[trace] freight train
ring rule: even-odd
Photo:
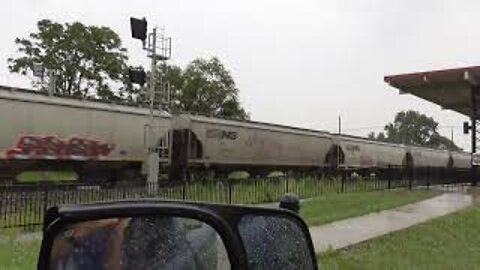
[[[172,179],[181,178],[186,169],[196,174],[210,174],[223,175],[236,170],[244,170],[253,175],[264,175],[271,171],[284,170],[321,171],[339,167],[365,170],[389,166],[470,168],[470,153],[432,149],[373,141],[362,138],[308,129],[251,121],[237,121],[185,114],[173,115],[157,110],[154,116],[153,134],[157,143],[155,150],[160,156],[161,168],[170,170]],[[136,182],[145,180],[148,151],[153,149],[147,147],[150,110],[143,107],[46,95],[32,90],[0,86],[0,181],[13,181],[20,174],[31,171],[74,171],[81,182]]]

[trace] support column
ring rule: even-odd
[[[471,178],[471,182],[472,186],[476,186],[478,181],[478,175],[479,159],[475,156],[479,151],[478,147],[480,140],[479,131],[478,133],[477,128],[480,124],[480,114],[478,106],[480,99],[480,86],[476,85],[471,85],[471,103],[472,107],[471,120],[470,118],[471,124],[471,149],[472,157]]]

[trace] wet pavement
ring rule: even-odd
[[[339,249],[396,231],[400,230],[425,221],[457,211],[472,205],[479,197],[469,192],[456,192],[452,193],[445,193],[430,199],[396,208],[366,215],[347,219],[316,227],[310,227],[310,231],[315,249],[317,253],[325,251],[331,248],[335,249]]]

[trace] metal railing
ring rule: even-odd
[[[365,171],[359,170],[345,169],[314,174],[300,174],[260,179],[222,180],[208,180],[179,183],[167,183],[142,186],[124,186],[107,188],[95,185],[63,184],[16,185],[0,186],[0,228],[23,227],[32,228],[42,224],[45,210],[54,205],[88,203],[102,201],[142,198],[153,198],[183,200],[236,204],[257,204],[273,202],[277,202],[282,195],[289,192],[295,193],[301,198],[310,198],[335,193],[362,192],[379,190],[428,188],[439,185],[446,186],[464,185],[470,182],[470,169],[422,168],[411,169],[388,167]]]

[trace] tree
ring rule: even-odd
[[[379,132],[379,134],[377,136],[377,140],[384,142],[388,141],[387,140],[386,136],[385,138],[385,133],[383,132]]]
[[[385,133],[381,132],[376,135],[373,132],[368,135],[369,138],[381,141],[396,143],[401,143],[409,145],[413,145],[436,148],[451,150],[460,150],[460,148],[452,141],[445,137],[441,136],[438,132],[438,123],[432,118],[418,112],[410,110],[411,111],[404,111],[397,113],[393,122],[385,125],[384,129]]]
[[[438,123],[432,118],[414,111],[406,111],[408,112],[401,111],[395,117],[394,122],[386,125],[384,129],[387,137],[389,141],[408,144],[427,146],[431,145],[431,137],[438,135],[437,129]]]
[[[249,116],[240,104],[238,96],[239,91],[235,84],[234,79],[218,58],[214,57],[208,60],[199,58],[192,61],[183,69],[174,65],[159,65],[157,75],[160,79],[156,87],[157,93],[166,84],[170,84],[171,94],[170,110],[173,112],[184,112],[195,113],[209,116],[243,120],[249,118]],[[137,93],[135,100],[140,103],[148,103],[149,98],[148,91],[141,92],[134,90],[130,92]],[[156,103],[160,102],[157,98]]]
[[[226,117],[238,119],[247,119],[248,115],[241,107],[238,98],[238,89],[235,84],[234,79],[218,58],[214,57],[210,59],[196,59],[191,62],[182,73],[181,86],[175,93],[174,97],[175,103],[175,109],[183,111],[191,112],[218,117]],[[171,81],[175,87],[179,87],[179,82]],[[170,76],[170,80],[175,78],[175,76]]]
[[[106,100],[120,99],[121,94],[112,90],[111,84],[117,82],[121,83],[124,79],[127,58],[126,49],[122,47],[120,37],[108,27],[86,26],[79,22],[61,24],[46,20],[42,20],[37,23],[38,31],[30,34],[28,38],[18,38],[14,41],[18,46],[18,52],[22,55],[17,58],[8,59],[10,71],[26,75],[28,70],[33,69],[34,64],[39,63],[46,69],[45,75],[48,82],[50,72],[54,73],[56,91],[63,95],[74,96],[85,98],[93,96]],[[39,82],[41,89],[45,89],[44,83]]]
[[[462,150],[461,148],[457,146],[454,142],[447,138],[439,135],[437,136],[432,137],[431,141],[431,145],[432,145],[436,148],[444,149],[454,151],[458,151]]]
[[[385,137],[385,136],[384,132],[379,132],[376,136],[374,132],[370,132],[367,136],[367,138],[371,139],[372,140],[383,141],[383,142],[387,140]]]

